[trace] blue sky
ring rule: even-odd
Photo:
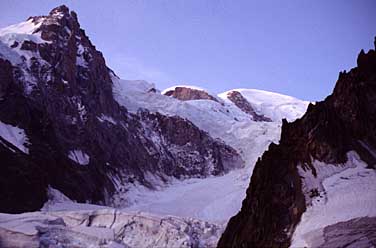
[[[52,8],[62,4],[77,12],[81,25],[99,50],[103,52],[108,65],[120,76],[127,79],[143,79],[155,83],[160,90],[176,84],[189,84],[201,86],[215,92],[220,92],[234,88],[255,88],[283,93],[307,100],[320,100],[331,93],[340,70],[348,70],[356,65],[356,58],[360,49],[371,50],[376,32],[376,0],[317,0],[265,1],[179,0],[163,0],[138,1],[134,0],[112,1],[98,1],[0,0],[0,27],[23,21],[29,16],[47,14]]]

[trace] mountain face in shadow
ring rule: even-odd
[[[272,143],[256,164],[247,193],[240,212],[229,221],[228,225],[219,242],[219,247],[289,247],[295,229],[301,219],[302,215],[311,205],[315,198],[325,194],[325,190],[319,188],[325,176],[323,172],[325,168],[334,165],[340,170],[346,165],[348,152],[355,151],[371,170],[376,168],[376,51],[372,49],[366,53],[362,50],[357,58],[357,67],[352,69],[348,72],[341,72],[332,94],[323,101],[314,104],[310,104],[306,113],[303,117],[291,123],[283,121],[281,139],[278,145]],[[320,180],[317,187],[310,187],[309,178]],[[320,161],[322,165],[316,166],[315,161]]]
[[[136,114],[129,113],[125,107],[119,105],[113,98],[113,79],[117,77],[106,65],[103,55],[96,49],[80,26],[76,13],[63,6],[54,9],[46,16],[31,17],[25,22],[0,30],[0,133],[0,171],[0,212],[15,213],[38,210],[47,199],[46,189],[50,186],[62,192],[70,198],[77,201],[113,205],[113,194],[118,193],[126,193],[128,186],[137,183],[154,189],[154,181],[167,182],[170,178],[203,177],[223,174],[234,168],[243,167],[243,161],[236,151],[221,141],[213,138],[190,122],[179,117],[169,117],[143,110]],[[4,137],[15,137],[15,142]],[[21,137],[23,142],[16,146]]]

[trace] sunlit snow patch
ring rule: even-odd
[[[230,92],[235,91],[239,92],[250,103],[257,113],[265,116],[275,121],[281,121],[284,117],[290,122],[301,117],[305,113],[309,103],[308,101],[304,101],[293,97],[277,93],[262,90],[252,89],[235,89],[222,93],[217,96],[229,103],[228,95]]]
[[[37,24],[33,22],[33,19],[29,19],[28,21],[22,22],[17,24],[11,25],[2,29],[0,29],[0,36],[7,34],[13,33],[24,34],[33,34],[34,31],[38,28],[39,28],[42,22],[40,22]]]

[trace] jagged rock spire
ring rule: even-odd
[[[49,15],[51,15],[59,13],[65,14],[69,14],[69,9],[66,5],[63,5],[56,7],[50,11]]]
[[[354,68],[347,72],[342,72],[337,82],[332,95],[328,96],[324,101],[311,104],[303,117],[291,123],[284,121],[282,127],[281,139],[278,145],[272,143],[255,166],[249,188],[240,212],[230,220],[219,242],[219,247],[290,247],[292,234],[302,215],[306,210],[309,201],[317,192],[312,191],[309,196],[305,188],[308,181],[300,173],[301,169],[310,173],[315,177],[323,173],[316,169],[312,163],[316,160],[323,162],[324,166],[330,164],[342,166],[347,160],[346,154],[350,151],[356,151],[369,168],[376,169],[376,161],[373,150],[376,146],[376,53],[373,49],[365,53],[363,49],[358,56],[358,67]]]

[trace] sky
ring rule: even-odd
[[[119,77],[126,79],[142,79],[156,84],[157,88],[162,90],[168,87],[179,84],[196,85],[217,93],[236,88],[253,88],[277,92],[312,101],[321,100],[331,93],[340,71],[349,70],[356,65],[356,58],[361,49],[368,50],[373,48],[373,42],[376,35],[376,0],[288,0],[284,1],[220,0],[144,0],[98,1],[0,0],[0,28],[26,20],[29,16],[46,15],[52,8],[64,4],[77,13],[81,26],[94,44],[104,55],[108,66],[114,70]]]

